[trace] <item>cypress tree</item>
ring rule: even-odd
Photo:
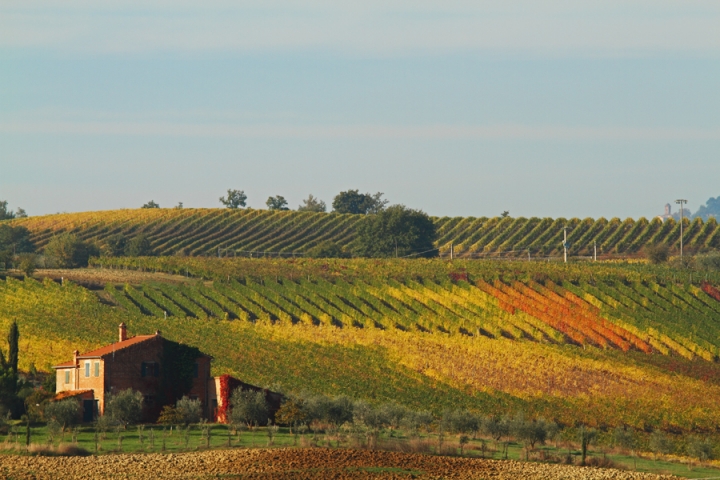
[[[8,364],[14,374],[16,375],[18,371],[19,345],[19,330],[16,322],[14,320],[10,327],[8,335],[9,352],[8,359]]]

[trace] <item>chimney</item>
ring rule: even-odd
[[[75,367],[78,367],[79,365],[79,359],[78,361],[79,351],[77,350],[76,349],[73,353],[73,362]]]
[[[156,330],[155,335],[157,336],[161,336],[161,332],[160,330]]]
[[[119,342],[121,342],[127,340],[127,328],[124,322],[119,325]]]

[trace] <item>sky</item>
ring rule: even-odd
[[[245,190],[251,208],[264,208],[268,196],[283,195],[294,209],[311,193],[329,204],[339,191],[383,192],[386,199],[439,216],[493,216],[509,210],[511,216],[568,217],[649,217],[663,213],[664,204],[684,197],[693,213],[707,198],[720,196],[720,2],[715,0],[453,1],[242,1],[56,1],[4,0],[0,5],[0,199],[34,214],[138,207],[152,199],[164,207],[221,207],[218,198],[229,189]]]

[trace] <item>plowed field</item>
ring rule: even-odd
[[[0,456],[0,473],[4,478],[23,479],[58,479],[147,478],[175,479],[180,478],[305,479],[327,478],[338,479],[358,479],[362,478],[403,479],[411,478],[438,479],[645,479],[673,478],[625,471],[509,461],[497,461],[375,451],[315,448],[311,449],[280,449],[220,450],[178,454],[124,454],[84,457],[36,457]]]

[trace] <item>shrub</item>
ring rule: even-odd
[[[720,270],[720,253],[715,252],[704,255],[700,255],[696,257],[696,264],[699,268],[709,270]]]
[[[710,440],[692,439],[688,444],[685,451],[692,457],[704,462],[705,461],[715,459],[715,445]]]
[[[183,423],[183,417],[181,413],[177,409],[177,408],[171,405],[165,405],[162,410],[158,419],[158,423],[170,425],[178,424]]]
[[[672,452],[672,443],[668,437],[660,431],[654,431],[651,435],[649,441],[649,447],[651,451],[657,455],[660,454],[666,454]]]
[[[668,261],[670,252],[668,246],[663,244],[649,246],[644,249],[646,258],[653,264],[660,264],[664,263]]]

